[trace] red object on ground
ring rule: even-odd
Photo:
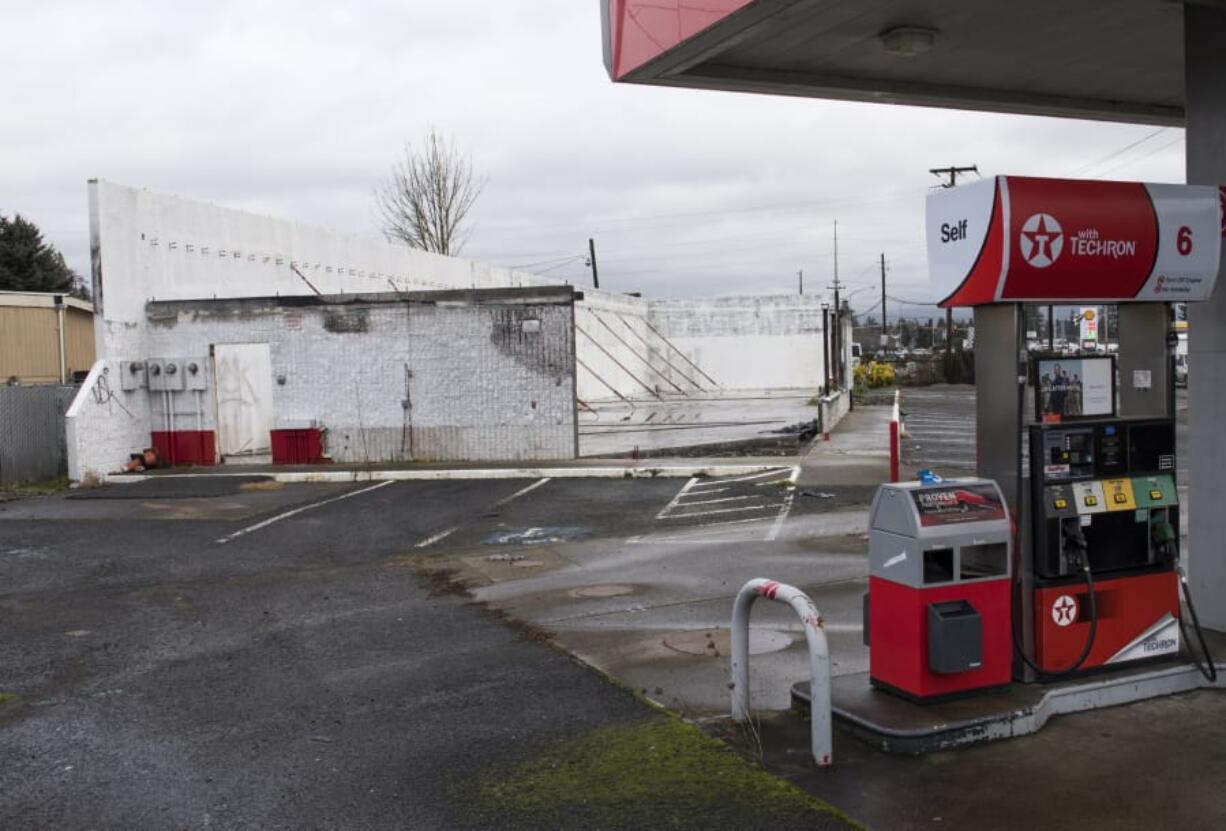
[[[1177,625],[1165,627],[1170,631],[1148,639],[1142,637],[1169,615],[1178,620],[1180,613],[1178,577],[1174,571],[1095,581],[1095,594],[1098,622],[1095,644],[1081,668],[1088,669],[1107,664],[1130,645],[1138,645],[1132,658],[1155,657],[1176,652],[1178,648]],[[1035,663],[1048,671],[1059,671],[1072,665],[1084,647],[1091,626],[1086,585],[1080,581],[1072,584],[1036,589],[1035,594]],[[1149,646],[1140,645],[1141,640],[1151,641]],[[1121,656],[1120,662],[1131,658]]]
[[[892,420],[889,427],[890,459],[890,482],[895,483],[900,481],[900,426],[898,420]]]
[[[305,429],[276,429],[271,431],[272,458],[274,464],[314,464],[324,462],[321,430],[317,428],[307,428]]]
[[[1011,621],[1011,583],[1009,578],[918,589],[870,576],[870,678],[918,699],[1006,685],[1011,682],[1012,666]],[[980,617],[982,626],[982,665],[979,669],[951,674],[937,674],[929,669],[927,630],[927,608],[929,604],[956,600],[968,600]]]
[[[200,431],[155,431],[151,433],[152,445],[157,451],[162,464],[170,466],[211,466],[216,464],[216,447],[215,432],[207,430]]]

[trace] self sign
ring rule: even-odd
[[[946,223],[942,224],[941,229],[941,239],[942,243],[946,243],[966,239],[968,220],[964,219],[954,224]]]

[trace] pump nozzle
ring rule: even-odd
[[[1151,541],[1154,548],[1159,555],[1160,562],[1173,562],[1178,558],[1176,549],[1177,535],[1172,523],[1160,521],[1151,524]]]
[[[1087,556],[1088,544],[1077,517],[1064,519],[1061,525],[1061,533],[1064,553],[1069,566],[1076,569],[1088,569],[1088,561]]]

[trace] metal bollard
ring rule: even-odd
[[[732,718],[738,723],[750,720],[749,657],[749,623],[752,604],[760,597],[788,604],[798,613],[804,626],[810,659],[811,689],[811,740],[813,757],[819,767],[831,766],[833,753],[832,740],[831,679],[828,643],[820,615],[810,598],[796,587],[757,577],[745,584],[736,597],[733,612],[731,637],[732,659]]]

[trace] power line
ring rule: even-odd
[[[885,202],[895,202],[901,197],[925,193],[911,187],[890,192],[877,197],[865,198],[835,197],[830,199],[777,203],[746,207],[735,207],[650,215],[634,215],[601,219],[579,217],[565,225],[543,225],[531,222],[498,224],[485,224],[486,228],[514,228],[526,225],[541,231],[573,228],[575,224],[583,223],[595,228],[604,228],[612,224],[632,224],[682,218],[694,218],[737,215],[749,213],[792,210],[808,210],[814,208],[840,208],[858,205],[869,205]]]
[[[1069,175],[1074,177],[1082,174],[1106,162],[1111,160],[1144,143],[1159,135],[1170,128],[1166,127],[1159,127],[1137,140],[1131,142],[1122,148],[1107,155],[1078,169]]]
[[[1158,147],[1140,156],[1122,162],[1095,175],[1099,178],[1129,165],[1137,163],[1161,152],[1185,140],[1185,136],[1177,136],[1174,140]]]

